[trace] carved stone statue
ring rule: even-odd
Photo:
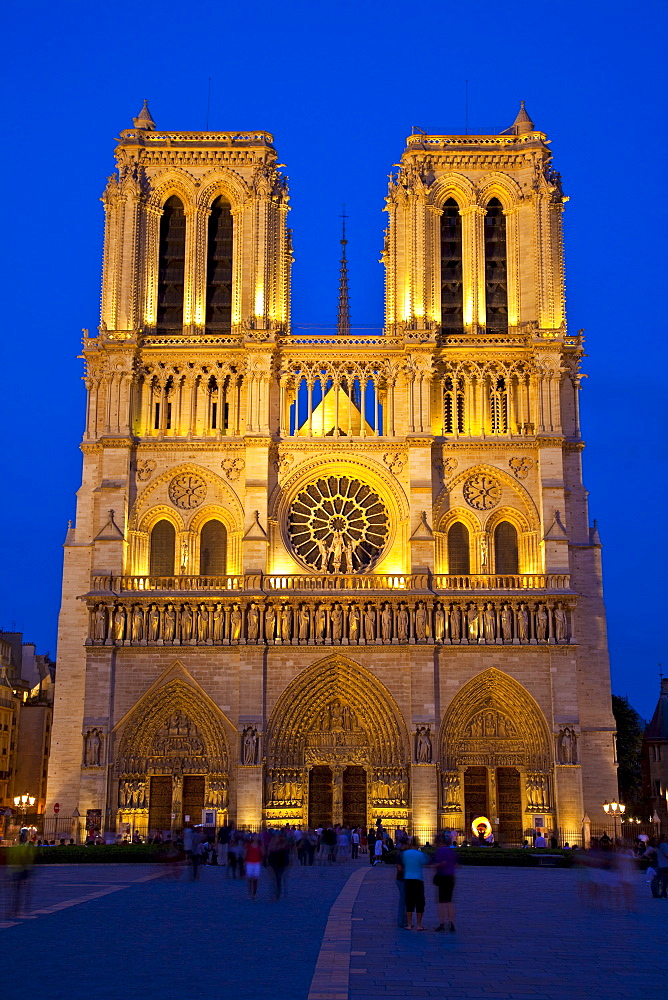
[[[446,771],[441,774],[442,798],[443,808],[451,812],[460,812],[461,810],[459,799],[460,777],[458,771]]]
[[[199,604],[197,611],[197,636],[198,642],[206,642],[209,634],[209,612],[208,607],[204,604]]]
[[[102,740],[100,732],[97,728],[95,728],[86,732],[84,739],[84,766],[101,766],[102,744]]]
[[[576,762],[575,756],[576,738],[573,730],[569,727],[565,727],[561,732],[559,738],[559,755],[561,764],[572,764]]]
[[[415,636],[418,641],[424,641],[427,637],[427,612],[425,602],[419,601],[415,614]]]
[[[455,605],[451,607],[450,616],[450,634],[453,642],[459,642],[461,637],[461,625],[460,610],[459,606]]]
[[[496,614],[492,603],[487,603],[483,615],[483,621],[484,637],[487,642],[494,642],[496,637]]]
[[[469,641],[476,641],[478,637],[478,620],[479,612],[477,607],[473,604],[469,604],[466,614],[468,634]]]
[[[441,602],[437,602],[434,612],[434,638],[436,642],[443,642],[445,637],[445,613]]]
[[[501,613],[501,630],[504,641],[512,641],[512,611],[509,604],[504,604]]]
[[[232,610],[230,617],[230,638],[231,642],[238,642],[241,637],[242,632],[243,616],[239,604],[234,604]]]
[[[536,638],[540,641],[545,641],[547,637],[548,621],[548,613],[544,604],[540,604],[536,613]]]
[[[341,572],[341,567],[344,550],[344,539],[342,531],[338,530],[333,530],[332,539],[329,550],[332,562],[332,570],[335,574]]]
[[[301,605],[298,614],[298,631],[299,639],[303,641],[308,641],[309,636],[310,616],[310,612],[307,605]]]
[[[257,641],[259,634],[259,608],[256,602],[252,602],[247,613],[247,636],[249,641],[253,642]]]
[[[148,617],[148,640],[154,642],[158,640],[160,631],[160,612],[156,604],[151,604]]]
[[[98,641],[104,641],[106,637],[107,618],[105,605],[101,604],[98,604],[95,611],[94,618],[94,639]]]
[[[113,620],[114,638],[116,642],[121,642],[125,639],[126,617],[125,607],[121,606],[117,606],[115,611]]]
[[[217,603],[214,608],[212,618],[212,639],[214,643],[221,643],[223,638],[224,630],[224,610],[221,603]]]
[[[164,613],[163,633],[165,642],[173,642],[175,637],[176,627],[176,614],[174,605],[170,603],[166,607]]]
[[[276,611],[274,605],[268,605],[265,614],[265,639],[268,641],[273,641],[275,637],[276,619]]]
[[[282,606],[281,613],[281,637],[284,642],[292,640],[293,613],[291,605],[286,603]]]
[[[248,766],[257,764],[258,745],[259,743],[257,729],[250,725],[244,728],[242,735],[242,764]]]
[[[567,615],[562,602],[558,602],[554,612],[555,637],[557,641],[564,641],[567,639],[568,627],[568,622]]]
[[[369,603],[366,607],[364,614],[364,626],[365,638],[367,642],[375,641],[376,633],[376,612],[374,606]]]
[[[409,617],[406,605],[401,603],[397,615],[397,636],[400,642],[407,642],[409,637]]]
[[[528,641],[529,635],[529,612],[526,604],[522,603],[517,612],[517,629],[518,639],[521,641]]]
[[[416,734],[416,761],[419,763],[430,763],[432,756],[432,748],[430,731],[430,727],[422,726],[417,729]]]
[[[144,615],[141,605],[134,605],[132,615],[131,637],[133,642],[139,642],[143,639],[144,623]]]
[[[332,607],[331,618],[332,640],[340,642],[343,636],[343,611],[340,604],[337,603]]]
[[[181,639],[186,642],[191,641],[193,634],[193,612],[191,606],[187,604],[182,606],[180,617],[181,621]]]
[[[349,639],[350,643],[359,641],[360,619],[360,614],[359,609],[354,603],[350,607],[348,618],[348,629]]]
[[[319,641],[324,641],[327,624],[327,618],[326,609],[323,605],[319,605],[315,611],[314,620],[315,639]]]
[[[385,603],[381,612],[381,633],[383,641],[390,642],[392,638],[392,609],[390,603]]]

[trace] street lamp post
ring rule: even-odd
[[[625,805],[620,803],[614,799],[611,803],[604,801],[603,808],[607,816],[610,812],[613,816],[614,826],[614,839],[617,840],[617,817],[623,817],[625,810]]]
[[[35,796],[33,796],[26,792],[25,794],[14,796],[13,801],[15,806],[22,815],[23,823],[20,825],[25,826],[25,818],[29,807],[31,810],[36,800]]]

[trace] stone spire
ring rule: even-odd
[[[661,683],[660,694],[655,711],[651,720],[645,729],[644,738],[652,740],[668,740],[668,678],[661,676]]]
[[[337,333],[340,335],[349,335],[350,331],[350,317],[346,249],[347,241],[346,237],[345,224],[346,217],[344,205],[342,215],[342,237],[340,241],[342,248],[342,253],[340,263],[339,298],[337,326]]]
[[[156,127],[148,107],[147,99],[145,99],[141,110],[138,116],[133,119],[134,128],[150,131],[154,131]]]
[[[525,103],[523,99],[520,103],[520,108],[511,128],[511,130],[514,134],[519,135],[525,134],[534,131],[534,123],[530,118],[525,108]]]

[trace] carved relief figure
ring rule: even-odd
[[[443,642],[445,637],[445,613],[442,605],[439,601],[436,605],[434,613],[434,637],[436,642]]]
[[[309,609],[307,605],[301,605],[298,614],[298,629],[299,639],[303,641],[307,641],[309,637],[310,613]]]
[[[349,620],[348,624],[349,634],[349,639],[350,643],[359,641],[360,613],[358,607],[354,604],[352,604],[349,611]]]
[[[441,774],[442,800],[443,808],[451,812],[457,812],[461,811],[459,800],[460,777],[458,771],[446,771]]]
[[[198,642],[206,642],[208,638],[209,628],[209,614],[207,606],[204,604],[199,604],[197,611],[197,636]]]
[[[102,744],[102,740],[100,732],[97,728],[88,730],[84,737],[84,766],[101,766]]]
[[[547,637],[548,621],[548,615],[547,610],[544,604],[540,604],[536,613],[536,638],[540,641],[545,641]]]
[[[317,640],[322,641],[324,640],[325,636],[327,622],[326,613],[326,608],[320,604],[316,610],[314,619],[315,629],[315,636]]]
[[[461,628],[460,609],[458,605],[453,605],[450,614],[450,631],[452,642],[459,642],[461,637]]]
[[[415,614],[415,636],[418,641],[424,641],[427,637],[427,612],[425,603],[421,601],[418,604]]]
[[[561,732],[559,738],[559,756],[561,764],[572,764],[576,763],[576,735],[570,727],[565,727]]]
[[[186,642],[191,641],[193,634],[193,612],[191,606],[187,604],[182,606],[180,618],[181,620],[181,639]]]
[[[256,602],[252,602],[248,610],[247,617],[247,632],[248,640],[255,642],[259,636],[259,608]]]
[[[432,745],[431,740],[430,727],[426,726],[422,726],[417,729],[416,734],[416,751],[415,755],[417,763],[430,763],[432,756]]]
[[[155,642],[159,638],[160,626],[160,613],[157,605],[153,604],[150,607],[148,618],[148,637],[150,641]]]
[[[558,602],[554,612],[555,637],[557,641],[564,641],[567,639],[568,625],[567,615],[562,602]]]
[[[478,637],[478,619],[479,613],[478,608],[471,604],[469,604],[466,614],[468,634],[469,641],[476,641]]]
[[[105,606],[102,604],[98,604],[94,616],[94,639],[98,641],[104,641],[106,638],[106,630],[107,618]]]

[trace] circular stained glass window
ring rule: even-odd
[[[288,515],[288,533],[295,555],[311,568],[327,573],[361,573],[370,571],[378,559],[387,541],[389,529],[389,519],[385,505],[376,493],[360,480],[344,476],[329,476],[318,479],[300,491],[293,502]]]

